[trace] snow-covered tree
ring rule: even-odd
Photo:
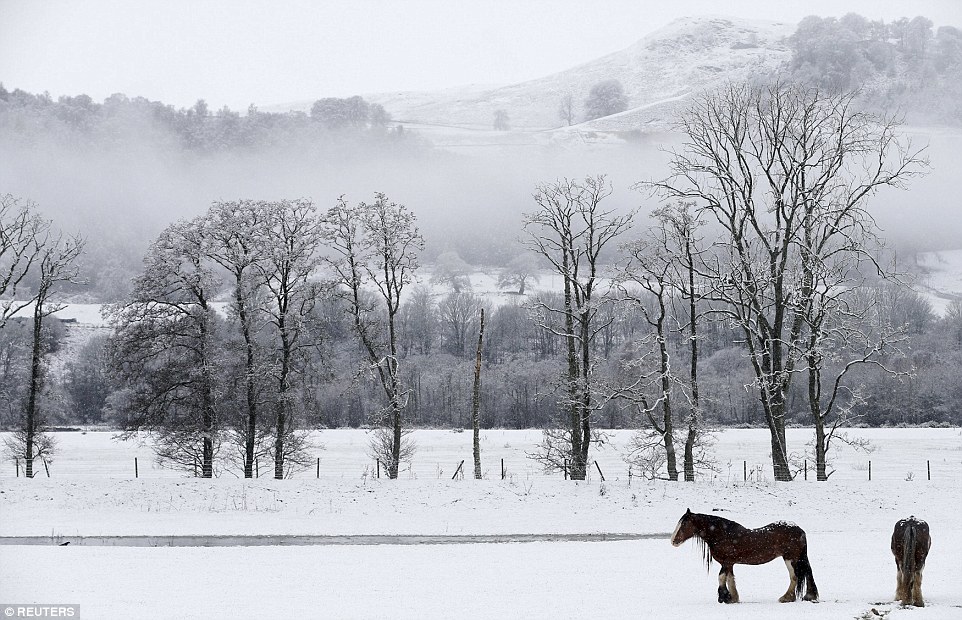
[[[376,421],[379,427],[372,442],[374,455],[386,462],[389,478],[397,478],[401,461],[409,457],[414,448],[407,440],[403,427],[403,418],[408,399],[408,388],[404,385],[400,371],[400,358],[398,323],[402,293],[413,280],[424,241],[416,225],[416,217],[403,205],[391,201],[382,193],[377,193],[373,202],[351,206],[342,198],[323,218],[324,234],[331,251],[328,264],[333,274],[332,284],[337,295],[345,301],[357,336],[367,357],[368,367],[383,390],[387,403]],[[368,294],[370,289],[376,291],[375,295]]]
[[[625,111],[629,105],[621,82],[615,79],[610,79],[599,82],[592,87],[584,103],[585,113],[585,120],[592,120]]]

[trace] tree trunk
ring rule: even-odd
[[[476,356],[472,409],[473,444],[474,474],[475,479],[482,479],[480,445],[480,415],[481,393],[481,370],[483,337],[485,322],[483,307],[480,312],[480,318],[478,342]]]
[[[684,450],[684,478],[686,482],[693,482],[695,477],[694,456],[694,447],[700,422],[700,404],[698,384],[698,353],[696,301],[695,290],[695,268],[690,236],[685,239],[685,249],[687,261],[690,325],[690,375],[691,397],[691,411],[689,417],[688,430]]]
[[[213,379],[210,372],[209,355],[209,349],[208,308],[202,307],[203,315],[201,319],[201,359],[203,378],[203,435],[202,458],[202,478],[212,478],[213,466],[213,435],[215,431],[215,420],[216,416],[213,403]]]
[[[827,450],[825,426],[825,417],[822,411],[820,392],[820,376],[819,371],[820,363],[815,354],[809,354],[808,359],[808,393],[809,404],[815,432],[815,438],[814,447],[815,451],[816,481],[827,481]],[[809,344],[810,350],[814,350],[815,345],[814,336]]]
[[[690,423],[684,447],[684,480],[687,482],[693,482],[695,477],[694,466],[694,448],[696,437],[696,429],[695,425]]]
[[[399,469],[401,452],[402,430],[401,409],[399,404],[396,401],[392,403],[392,416],[393,436],[391,457],[391,461],[388,465],[388,473],[390,479],[397,479],[399,474]]]
[[[792,481],[792,477],[787,457],[785,425],[785,404],[782,395],[778,393],[776,401],[772,403],[772,412],[770,425],[774,480],[782,482]]]
[[[657,336],[659,345],[660,365],[660,379],[662,391],[663,428],[664,432],[663,437],[666,453],[666,461],[668,476],[671,481],[678,481],[678,474],[673,432],[673,414],[671,402],[671,376],[670,359],[666,341],[664,321],[666,312],[663,294],[665,288],[661,288],[662,294],[657,295],[660,308],[660,315],[657,322]]]
[[[574,314],[572,300],[572,286],[571,277],[568,272],[569,264],[567,250],[565,250],[563,261],[564,280],[565,328],[568,366],[567,371],[568,396],[570,412],[571,450],[568,471],[570,480],[582,480],[586,479],[587,467],[586,460],[583,455],[586,451],[584,444],[581,409],[578,386],[579,378],[579,369],[578,358],[575,345],[574,320]]]
[[[275,468],[274,477],[279,480],[284,478],[284,452],[286,429],[288,423],[286,412],[288,397],[288,379],[290,360],[290,350],[291,346],[286,328],[285,318],[282,314],[278,322],[282,346],[282,355],[278,389],[276,412],[275,459]]]
[[[237,304],[239,319],[245,344],[246,353],[245,368],[246,373],[245,378],[247,409],[247,422],[245,432],[244,459],[244,478],[252,478],[254,474],[254,466],[257,419],[257,413],[254,346],[242,285],[242,276],[238,273],[236,279],[235,299]]]
[[[43,301],[38,299],[34,308],[32,343],[31,371],[27,405],[25,415],[25,473],[28,478],[33,478],[34,447],[36,434],[37,418],[36,411],[41,379],[42,345],[42,330],[43,314],[42,309]]]
[[[777,344],[763,354],[760,374],[756,365],[756,377],[760,376],[759,386],[760,396],[770,433],[773,470],[773,476],[776,481],[791,481],[792,477],[787,457],[785,425],[785,395],[790,377],[782,381],[777,378],[781,373],[782,369],[780,365],[781,350]],[[747,337],[752,338],[750,332]]]

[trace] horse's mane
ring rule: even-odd
[[[703,538],[700,532],[711,527],[717,528],[716,531],[728,533],[733,533],[733,531],[745,531],[747,528],[736,522],[719,516],[707,514],[696,513],[692,513],[692,517],[696,519],[696,530],[693,536],[697,541],[698,548],[706,564],[706,569],[710,571],[712,562],[711,547],[711,543]]]
[[[700,532],[708,525],[719,523],[723,525],[723,529],[727,529],[728,524],[737,524],[733,521],[718,516],[698,513],[692,513],[692,518],[697,519],[696,524],[696,530],[692,537],[696,539],[699,551],[703,558],[706,564],[706,570],[710,571],[712,562],[711,547],[710,543],[703,538]]]
[[[711,568],[712,558],[710,548],[707,542],[702,538],[696,534],[694,537],[696,539],[698,548],[706,564],[706,570],[710,572]]]

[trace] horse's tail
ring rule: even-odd
[[[795,594],[797,599],[805,590],[805,600],[817,601],[819,597],[817,587],[815,583],[812,569],[807,554],[807,543],[806,546],[802,551],[799,559],[794,562],[794,568],[796,580]]]
[[[916,525],[915,520],[910,520],[906,522],[906,526],[903,538],[903,554],[901,564],[901,569],[908,583],[910,589],[914,583],[916,566],[915,565],[917,538]]]

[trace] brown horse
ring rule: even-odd
[[[899,520],[895,526],[891,541],[891,549],[895,558],[897,569],[897,581],[896,598],[904,605],[924,606],[921,590],[922,574],[928,552],[931,546],[929,527],[926,522],[911,516],[907,519]]]
[[[807,554],[807,542],[805,532],[796,525],[783,522],[773,523],[757,529],[749,529],[733,521],[712,515],[693,513],[689,509],[679,521],[671,538],[672,546],[678,546],[690,538],[697,537],[704,552],[706,563],[710,568],[712,558],[722,566],[719,574],[718,603],[737,603],[739,599],[733,571],[733,564],[757,565],[767,563],[778,557],[782,557],[788,569],[790,580],[788,589],[778,602],[793,602],[805,590],[804,600],[818,602],[818,593]]]

